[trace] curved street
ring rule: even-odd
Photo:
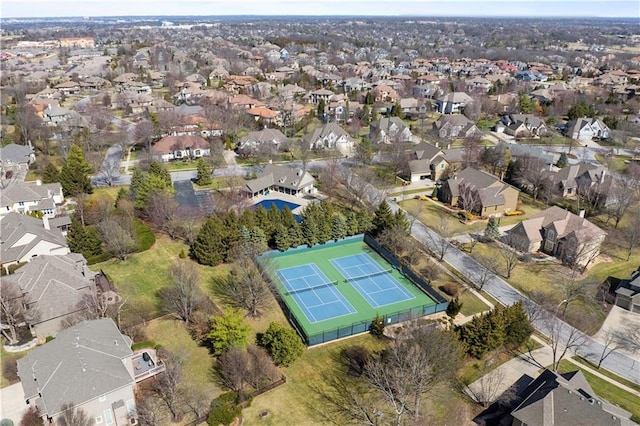
[[[571,326],[557,318],[552,322],[533,319],[533,324],[537,330],[546,336],[550,335],[548,327],[560,327],[559,333],[562,337],[562,341],[566,341],[571,334],[579,333],[580,339],[585,342],[572,352],[592,362],[597,365],[601,354],[604,349],[603,345],[591,337],[577,331]],[[505,306],[522,300],[531,313],[535,310],[536,304],[495,274],[494,273],[482,289]],[[640,360],[614,351],[602,363],[602,367],[632,382],[640,384]],[[481,267],[475,260],[450,244],[443,260],[449,264],[472,281],[472,277],[480,271]],[[443,240],[438,234],[417,220],[414,220],[411,230],[412,235],[432,251],[437,251],[437,246]],[[387,201],[394,212],[401,208],[392,200]],[[412,217],[406,212],[407,217]]]

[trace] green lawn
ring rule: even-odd
[[[145,327],[144,331],[148,339],[160,345],[173,354],[183,357],[184,363],[182,382],[186,385],[190,385],[199,390],[210,399],[217,397],[222,391],[216,383],[212,370],[214,359],[209,353],[207,348],[197,345],[186,329],[183,322],[172,318],[164,317],[148,322]]]
[[[197,169],[197,165],[195,161],[172,161],[163,164],[169,172],[178,171],[195,170]]]
[[[464,315],[467,316],[473,315],[490,309],[484,302],[473,294],[470,290],[466,289],[462,289],[462,290],[458,297],[460,302],[464,303],[463,304],[460,312]]]
[[[623,378],[605,369],[598,369],[596,364],[594,364],[589,361],[578,356],[574,356],[571,360],[584,365],[594,370],[596,370],[601,374],[613,379],[618,382],[639,392],[640,392],[640,385]]]
[[[448,233],[447,237],[470,233],[478,233],[482,234],[487,224],[487,220],[477,220],[467,224],[462,222],[452,213],[446,210],[443,203],[430,200],[426,200],[410,199],[399,203],[402,208],[412,215],[417,216],[420,221],[431,228],[436,229],[440,226],[440,215],[444,214],[446,218]],[[545,209],[545,207],[542,203],[533,201],[531,197],[526,194],[520,193],[518,209],[523,211],[526,214],[518,216],[506,216],[500,218],[500,226],[513,225]]]
[[[362,346],[374,351],[381,350],[384,346],[384,342],[373,338],[369,335],[363,335],[308,349],[302,357],[291,366],[283,370],[287,380],[286,384],[255,398],[249,408],[243,410],[243,424],[248,426],[259,425],[269,426],[284,425],[311,425],[330,424],[318,414],[326,404],[316,392],[317,387],[324,387],[323,375],[343,374],[346,372],[338,361],[342,350],[350,346]],[[424,424],[463,424],[473,417],[476,407],[471,405],[450,386],[440,385],[424,396],[421,408],[424,418]],[[265,410],[269,413],[267,417],[261,419],[258,414]]]
[[[195,183],[193,185],[194,189],[199,190],[204,190],[208,189],[211,190],[215,190],[232,187],[236,187],[241,185],[244,183],[244,179],[241,177],[234,176],[236,177],[216,177],[212,178],[212,183],[208,185],[204,185],[202,186]]]
[[[158,291],[169,284],[167,273],[171,261],[178,259],[181,251],[188,253],[189,247],[182,242],[171,240],[168,236],[158,235],[156,242],[152,248],[144,252],[131,255],[125,262],[114,259],[93,265],[94,270],[103,270],[112,281],[122,296],[127,299],[127,304],[142,310],[148,318],[157,317],[160,313]],[[201,275],[200,282],[201,289],[208,290],[212,275],[225,272],[225,265],[214,268],[197,265]]]
[[[2,372],[0,376],[0,388],[3,388],[12,384],[19,382],[19,378],[17,375],[17,367],[16,363],[18,359],[26,355],[30,351],[26,351],[15,353],[6,352],[0,344],[0,356]]]
[[[575,371],[578,369],[582,371],[587,381],[598,396],[603,398],[610,402],[615,404],[632,413],[632,419],[636,422],[640,422],[640,399],[635,395],[621,389],[617,386],[580,368],[566,360],[562,360],[560,365],[559,372],[564,373]]]
[[[610,170],[618,173],[622,173],[626,169],[628,164],[624,162],[630,159],[630,156],[616,155],[610,157],[606,157],[601,154],[596,154],[595,158],[599,163],[604,164],[608,166]]]

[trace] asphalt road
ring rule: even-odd
[[[559,319],[555,317],[553,321],[539,319],[532,321],[535,328],[547,337],[550,333],[550,327],[559,329],[560,341],[564,342],[569,339],[569,335],[578,333],[580,341],[585,342],[572,352],[597,364],[604,349],[603,345],[592,338],[576,330]],[[537,305],[498,276],[493,275],[484,286],[484,290],[501,303],[506,306],[522,300],[530,312],[536,311]],[[617,352],[612,352],[602,363],[602,367],[632,382],[640,384],[640,360]],[[445,255],[444,260],[473,282],[477,273],[481,271],[481,266],[470,257],[455,247],[450,245]],[[412,235],[431,250],[436,251],[439,244],[442,239],[437,233],[416,220],[413,224],[411,231]],[[392,210],[396,211],[399,207],[395,202],[389,201]]]

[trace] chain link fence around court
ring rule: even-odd
[[[403,264],[390,252],[376,241],[372,236],[364,234],[364,242],[379,254],[396,269],[400,271],[402,275],[428,295],[436,303],[432,305],[423,305],[381,316],[386,326],[445,311],[449,302],[431,287],[425,280]],[[307,346],[312,346],[363,333],[368,332],[374,319],[362,321],[323,331],[319,333],[307,335],[294,314],[277,290],[272,286],[276,298],[286,317],[301,337]]]

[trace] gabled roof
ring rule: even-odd
[[[473,100],[468,94],[462,92],[451,92],[437,99],[440,102],[444,102],[461,104],[465,104]]]
[[[434,122],[434,126],[438,129],[442,128],[445,124],[449,124],[453,126],[465,126],[471,124],[475,124],[465,116],[463,115],[454,114],[456,115],[444,115]]]
[[[95,284],[93,280],[96,273],[86,268],[86,259],[80,254],[73,253],[66,255],[48,255],[35,257],[32,261],[20,268],[13,274],[3,278],[18,286],[26,298],[28,304],[36,304],[39,315],[35,324],[78,311],[78,303],[82,301],[83,295],[90,294]]]
[[[60,247],[67,247],[66,239],[58,229],[45,230],[43,221],[30,216],[23,215],[15,212],[11,212],[0,218],[0,257],[4,263],[8,263],[18,261],[21,259],[40,242],[45,241]],[[22,239],[26,236],[30,236],[30,238]]]
[[[19,145],[12,143],[0,148],[0,163],[7,163],[24,164],[29,163],[34,152],[33,147],[28,146]]]
[[[468,167],[456,175],[456,177],[447,180],[446,185],[448,185],[451,194],[455,197],[460,195],[459,187],[464,182],[469,184],[476,188],[483,207],[501,205],[505,203],[505,199],[503,193],[507,188],[514,188],[487,172]]]
[[[252,144],[254,143],[258,144],[265,143],[274,143],[278,144],[283,142],[286,140],[286,136],[278,129],[265,128],[265,129],[258,131],[250,132],[239,141],[240,145],[248,143]]]
[[[126,358],[132,356],[131,339],[121,334],[111,319],[99,319],[84,322],[60,332],[55,339],[44,345],[35,349],[24,357],[18,360],[18,375],[20,376],[26,399],[34,401],[41,414],[52,417],[58,414],[65,403],[71,403],[74,407],[121,388],[134,385],[134,378],[122,361]]]
[[[565,238],[572,234],[574,235],[578,242],[582,242],[605,235],[607,233],[586,219],[572,213],[557,206],[553,206],[528,218],[521,222],[530,241],[541,241],[542,237],[540,233],[541,229],[549,229],[553,228],[556,232],[559,238]]]
[[[267,165],[264,170],[257,179],[248,181],[245,185],[244,189],[248,192],[255,193],[268,188],[274,185],[284,188],[288,188],[298,190],[314,183],[315,179],[309,173],[298,168],[291,168],[286,166],[272,165]]]
[[[165,155],[177,151],[184,150],[188,148],[193,149],[208,149],[210,146],[208,142],[200,136],[196,135],[182,135],[178,136],[167,136],[155,143],[152,147],[152,153],[158,155]]]
[[[348,134],[341,126],[334,122],[329,122],[322,126],[314,129],[309,133],[304,136],[303,139],[306,142],[313,143],[322,138],[332,133],[336,135],[336,137],[346,137],[352,139]]]
[[[600,426],[613,425],[632,425],[629,413],[597,397],[587,382],[582,372],[578,371],[561,375],[546,369],[523,390],[518,395],[518,405],[511,411],[511,415],[524,424],[533,425],[573,426],[578,425],[596,425]]]
[[[414,153],[415,159],[420,160],[430,160],[437,156],[437,155],[442,153],[442,150],[434,145],[426,142],[422,142],[415,146]]]

